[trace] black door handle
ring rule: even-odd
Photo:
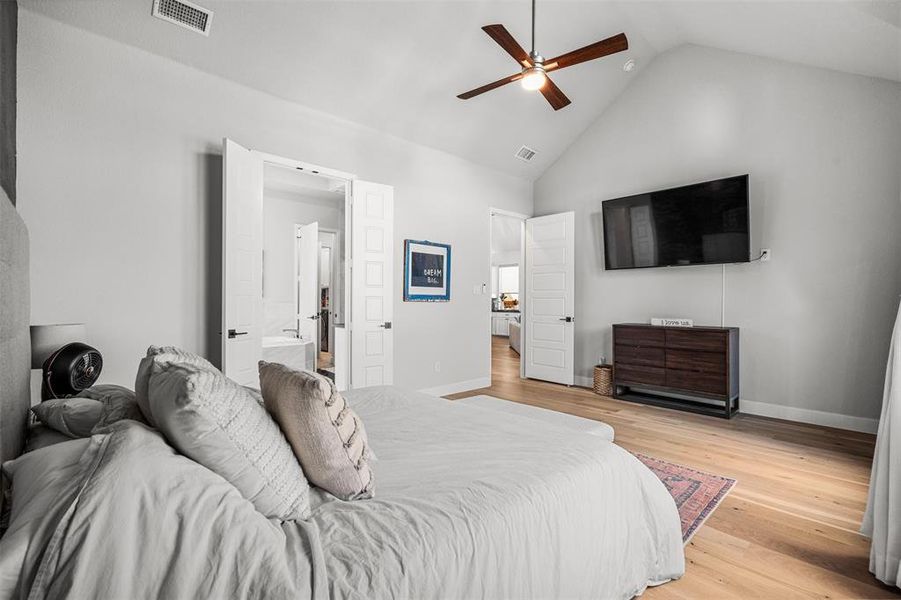
[[[566,322],[573,322],[574,320],[574,318],[570,316],[566,316],[559,319],[560,320]]]
[[[241,335],[246,335],[249,333],[246,331],[239,332],[234,329],[229,329],[228,332],[228,338],[231,339]]]

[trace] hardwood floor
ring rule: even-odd
[[[869,541],[858,533],[865,505],[874,439],[871,435],[740,414],[730,421],[620,401],[596,395],[590,390],[519,379],[519,356],[507,346],[507,338],[494,337],[492,352],[492,386],[448,397],[456,399],[481,393],[603,421],[615,427],[616,443],[625,448],[716,474],[737,478],[738,484],[686,547],[686,574],[682,579],[648,590],[642,598],[657,599],[717,598],[900,598],[899,590],[882,585],[868,572]]]

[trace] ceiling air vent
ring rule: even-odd
[[[519,159],[526,162],[530,162],[536,154],[536,151],[526,146],[522,146],[515,154],[514,156]]]
[[[152,12],[153,16],[201,34],[205,36],[209,36],[213,12],[185,0],[154,0]]]

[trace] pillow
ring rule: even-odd
[[[80,438],[89,436],[103,414],[104,408],[103,403],[95,399],[79,397],[46,400],[30,408],[36,417],[45,425],[71,438]]]
[[[148,392],[149,380],[155,365],[161,366],[169,364],[186,364],[213,370],[217,370],[210,362],[198,355],[170,346],[159,347],[155,346],[149,346],[146,356],[139,364],[135,384],[136,401],[141,412],[150,425],[157,426],[150,409]]]
[[[148,395],[150,412],[154,415],[158,428],[179,451],[218,474],[235,486],[264,516],[285,520],[305,519],[310,515],[309,486],[302,470],[283,434],[264,408],[247,389],[225,377],[218,371],[189,363],[157,363],[149,378]]]
[[[81,482],[80,473],[80,460],[90,443],[90,437],[76,440],[71,440],[27,453],[16,459],[3,463],[3,474],[11,480],[11,508],[8,528],[0,542],[0,598],[27,597],[28,589],[18,589],[21,582],[31,581],[40,563],[45,545],[54,531],[60,518],[67,509]]]
[[[332,381],[315,373],[294,370],[284,365],[260,361],[259,366],[261,388],[266,408],[272,413],[291,445],[306,475],[313,484],[344,500],[368,498],[373,495],[373,473],[368,463],[369,455],[367,439],[363,423],[338,392]]]
[[[104,409],[91,433],[96,433],[115,422],[127,419],[147,423],[137,403],[135,392],[122,386],[111,384],[99,384],[80,392],[76,397],[93,399],[102,403]]]

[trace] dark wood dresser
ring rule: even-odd
[[[730,418],[739,410],[739,329],[712,327],[662,327],[643,324],[614,324],[613,329],[614,363],[614,394],[616,398],[722,417]]]

